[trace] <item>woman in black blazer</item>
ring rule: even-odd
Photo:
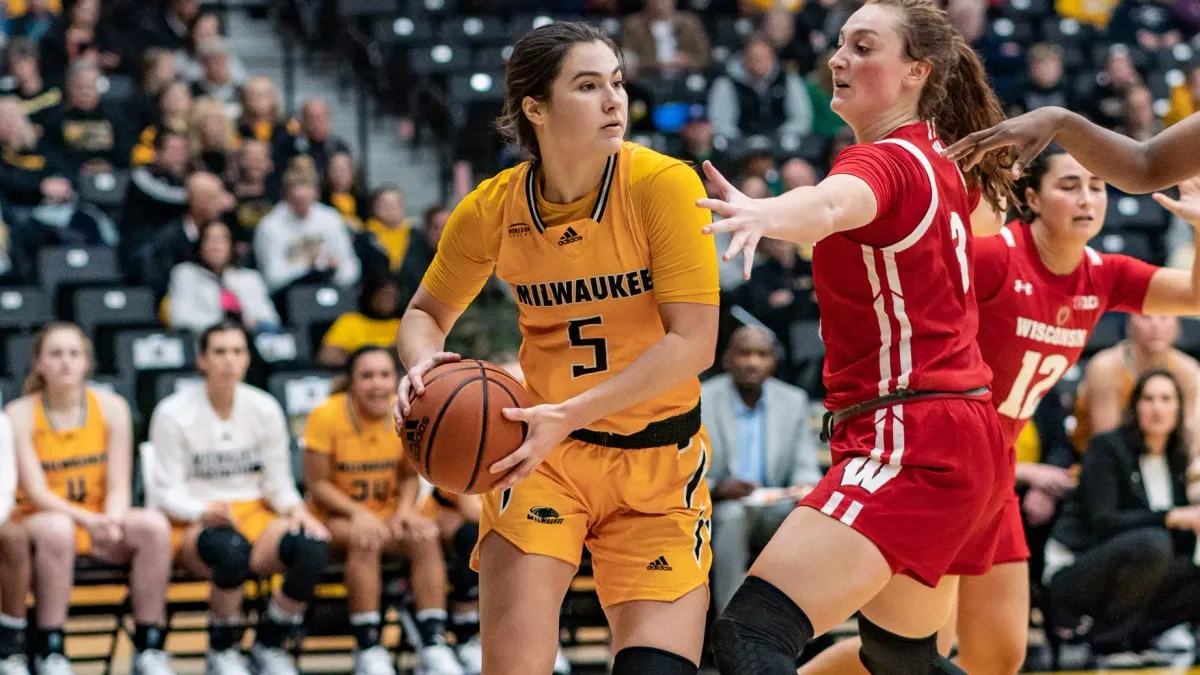
[[[1174,375],[1162,369],[1144,373],[1135,384],[1124,422],[1117,430],[1093,438],[1083,459],[1078,488],[1067,497],[1046,549],[1046,580],[1051,627],[1062,637],[1080,637],[1089,642],[1101,666],[1135,666],[1154,656],[1146,649],[1157,635],[1175,625],[1200,619],[1200,568],[1193,562],[1200,525],[1200,507],[1187,505],[1188,440],[1180,386]]]

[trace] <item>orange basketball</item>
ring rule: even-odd
[[[487,492],[505,474],[490,474],[488,467],[515,451],[525,439],[525,423],[508,420],[502,414],[503,408],[528,407],[531,402],[522,384],[497,365],[477,360],[462,360],[441,365],[429,371],[424,378],[425,391],[414,399],[404,425],[404,445],[410,462],[423,477],[442,490],[458,494],[481,494]]]

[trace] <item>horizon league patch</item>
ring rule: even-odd
[[[530,509],[526,519],[544,524],[553,525],[563,524],[564,520],[556,510],[550,507],[538,506]]]

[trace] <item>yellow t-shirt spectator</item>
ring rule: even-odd
[[[358,312],[343,314],[333,324],[322,340],[322,346],[333,346],[350,353],[364,346],[375,346],[390,347],[394,345],[400,324],[400,319],[372,319]]]
[[[390,227],[377,219],[371,217],[366,224],[366,229],[373,234],[379,245],[387,255],[390,269],[394,271],[400,268],[410,244],[412,228],[409,220],[405,220],[399,227]]]

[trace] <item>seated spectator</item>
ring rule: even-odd
[[[358,311],[344,314],[337,319],[324,336],[317,358],[318,364],[325,367],[339,368],[344,365],[351,354],[363,347],[372,346],[393,349],[400,323],[399,315],[402,308],[399,302],[399,290],[394,280],[386,277],[378,278],[369,277],[364,280],[360,297]]]
[[[744,308],[778,336],[783,349],[782,363],[778,364],[780,376],[790,381],[797,375],[796,369],[805,364],[792,362],[791,324],[798,320],[819,318],[819,313],[814,289],[811,257],[802,257],[795,243],[763,237],[759,246],[762,257],[754,269],[753,277],[730,294],[730,301]]]
[[[225,178],[228,174],[230,157],[234,151],[237,141],[235,129],[222,104],[214,99],[206,97],[195,99],[191,109],[188,128],[189,148],[193,170],[206,171]]]
[[[234,264],[232,240],[229,227],[218,219],[202,224],[193,260],[176,265],[171,271],[169,286],[169,324],[173,329],[188,330],[197,333],[225,319],[237,320],[249,333],[270,331],[280,326],[280,318],[268,295],[265,283],[257,270],[239,267]]]
[[[1115,130],[1137,141],[1144,141],[1148,140],[1163,130],[1165,126],[1161,119],[1154,113],[1152,94],[1147,87],[1140,85],[1130,87],[1125,93],[1124,114],[1122,122]]]
[[[274,147],[276,166],[286,166],[295,155],[308,155],[314,162],[318,176],[322,181],[328,167],[330,157],[339,152],[349,152],[349,146],[344,140],[332,134],[332,127],[330,115],[327,105],[323,99],[311,99],[304,104],[301,111],[301,121],[299,133],[285,139],[282,145]]]
[[[50,34],[40,46],[44,71],[54,77],[65,72],[78,61],[85,60],[93,63],[99,70],[114,71],[122,65],[123,55],[131,46],[113,24],[100,22],[100,0],[76,0],[69,8],[66,25],[60,24],[63,28]]]
[[[806,35],[797,36],[796,29],[801,26],[792,12],[785,8],[777,6],[764,13],[761,23],[761,29],[776,51],[777,56],[784,69],[791,72],[810,73],[816,65],[816,55],[813,43]]]
[[[39,44],[43,39],[61,25],[62,3],[51,0],[25,0],[23,11],[18,11],[15,2],[10,2],[7,11],[8,20],[4,32],[12,39],[25,38],[35,45]]]
[[[1126,339],[1114,346],[1103,350],[1093,356],[1078,387],[1075,410],[1076,426],[1071,439],[1080,453],[1086,450],[1092,436],[1116,429],[1120,424],[1122,411],[1127,405],[1136,380],[1145,372],[1156,369],[1169,369],[1178,379],[1182,388],[1186,417],[1190,426],[1194,423],[1197,383],[1200,378],[1200,362],[1172,346],[1179,335],[1180,326],[1178,317],[1158,315],[1129,315],[1126,324]]]
[[[188,83],[200,82],[205,76],[205,68],[200,46],[211,39],[223,37],[226,33],[219,14],[212,11],[202,11],[190,24],[184,46],[174,51],[174,57],[180,77]],[[230,53],[228,63],[231,79],[235,82],[244,82],[247,78],[246,69],[237,55]]]
[[[411,224],[405,213],[405,197],[398,187],[384,187],[376,190],[371,200],[372,217],[366,221],[365,229],[371,236],[373,241],[386,255],[388,262],[388,271],[394,273],[400,270],[404,262],[411,240]],[[415,287],[405,291],[410,292],[415,291]]]
[[[143,129],[158,120],[158,101],[164,90],[176,80],[177,74],[174,58],[170,51],[156,47],[146,50],[142,57],[139,81],[140,87],[132,104],[132,113],[138,129]]]
[[[831,109],[832,96],[834,88],[832,71],[828,64],[836,50],[830,50],[819,57],[815,67],[804,80],[812,105],[814,114],[812,132],[823,139],[833,139],[840,133],[848,132],[849,128],[839,115]]]
[[[145,165],[154,161],[156,136],[161,132],[166,131],[187,135],[189,128],[189,120],[192,104],[190,88],[185,82],[173,82],[165,87],[158,96],[156,102],[157,108],[156,119],[141,130],[137,144],[132,151],[131,165],[135,167]]]
[[[323,519],[332,536],[331,546],[345,555],[348,612],[356,639],[355,672],[376,675],[395,675],[391,651],[380,644],[382,567],[384,555],[399,555],[410,562],[414,617],[421,644],[418,654],[421,672],[442,675],[464,675],[463,665],[446,641],[447,570],[437,523],[419,507],[420,478],[406,459],[401,439],[394,433],[391,407],[397,384],[397,361],[390,351],[375,346],[356,350],[345,364],[346,381],[308,417],[304,430],[305,480],[316,515]]]
[[[1099,657],[1099,667],[1136,667],[1144,664],[1146,650],[1156,635],[1177,624],[1200,620],[1200,571],[1193,561],[1197,545],[1196,531],[1200,531],[1200,507],[1187,505],[1189,442],[1185,421],[1186,409],[1178,380],[1167,370],[1150,370],[1143,373],[1134,386],[1121,427],[1093,438],[1083,459],[1078,489],[1068,496],[1046,548],[1045,578],[1049,597],[1048,627],[1067,637],[1080,633]],[[1091,628],[1081,632],[1081,621]]]
[[[188,208],[183,217],[168,225],[147,242],[122,242],[122,266],[126,271],[133,269],[138,273],[130,280],[150,286],[160,298],[167,293],[171,270],[178,264],[194,259],[196,247],[200,239],[200,225],[222,218],[233,206],[232,196],[226,191],[220,179],[210,173],[198,172],[188,176],[186,183]]]
[[[241,113],[237,123],[237,133],[241,139],[255,139],[272,145],[286,145],[299,130],[299,122],[292,119],[284,120],[278,91],[273,83],[268,78],[256,76],[248,78],[242,88]]]
[[[187,195],[185,184],[188,162],[187,139],[182,134],[169,131],[157,135],[155,142],[155,159],[153,163],[133,169],[127,191],[121,236],[135,241],[142,241],[158,233],[169,223],[183,216],[187,208]]]
[[[13,95],[21,101],[26,114],[38,130],[40,135],[48,119],[52,118],[62,111],[63,95],[61,88],[46,83],[42,75],[37,49],[31,42],[24,38],[17,38],[10,43],[8,51],[8,62],[13,81],[12,91],[4,91],[2,95]]]
[[[198,578],[210,580],[206,673],[241,674],[248,672],[242,653],[244,584],[249,578],[282,574],[282,583],[274,588],[264,610],[259,613],[251,655],[255,672],[270,675],[295,675],[297,671],[283,645],[299,630],[316,585],[328,562],[328,529],[310,513],[297,489],[290,456],[288,424],[279,403],[266,392],[243,383],[250,361],[248,338],[240,324],[225,321],[206,330],[198,341],[197,363],[204,376],[204,385],[179,391],[160,402],[151,417],[149,439],[155,451],[154,471],[146,490],[149,496],[173,521],[172,539],[177,543],[176,563]]]
[[[1105,68],[1098,76],[1098,86],[1091,98],[1089,116],[1095,123],[1110,129],[1114,129],[1121,124],[1125,109],[1126,94],[1129,89],[1142,83],[1142,78],[1134,66],[1129,46],[1117,43],[1111,46]]]
[[[760,33],[749,37],[740,57],[729,61],[726,73],[715,80],[709,93],[708,113],[717,135],[730,138],[758,134],[775,135],[778,131],[805,135],[811,133],[814,115],[813,104],[801,77],[796,73],[783,71],[778,65],[774,50],[769,41]]]
[[[676,0],[645,0],[643,10],[625,18],[622,34],[625,57],[636,59],[640,70],[647,72],[701,71],[707,67],[710,55],[709,41],[699,17],[690,12],[676,10]]]
[[[762,549],[799,500],[821,480],[814,430],[810,425],[807,393],[772,377],[778,348],[773,335],[761,327],[745,326],[734,331],[722,362],[728,372],[711,378],[702,385],[702,418],[712,446],[711,464],[707,477],[713,499],[712,564],[713,599],[718,611],[722,611],[742,583],[754,555]],[[770,499],[747,501],[759,488],[774,488],[779,492]]]
[[[190,28],[200,11],[200,0],[168,0],[162,7],[161,11],[148,11],[144,13],[143,18],[141,42],[147,46],[163,47],[173,51],[184,47]]]
[[[279,193],[271,188],[270,177],[274,170],[269,146],[264,142],[253,139],[245,139],[238,150],[234,178],[230,188],[236,203],[234,212],[235,240],[239,242],[250,241],[254,230],[265,215],[270,212],[280,198]]]
[[[333,283],[343,287],[350,287],[360,279],[360,264],[354,253],[349,230],[338,212],[333,208],[317,202],[317,179],[309,167],[299,164],[288,170],[284,180],[284,200],[275,206],[260,222],[254,233],[254,249],[257,262],[272,294],[277,294],[295,283]]]
[[[234,79],[230,66],[230,47],[223,37],[214,37],[199,45],[199,51],[203,68],[203,77],[192,84],[193,97],[209,97],[225,105],[225,114],[233,120],[240,116],[241,82]]]
[[[806,160],[799,158],[792,158],[785,162],[780,171],[783,192],[786,192],[801,187],[815,186],[817,182],[817,174],[815,168]]]
[[[674,154],[682,160],[692,163],[699,170],[704,161],[711,161],[720,168],[724,164],[725,158],[714,148],[714,133],[713,126],[706,113],[698,111],[690,115],[680,132],[680,139],[682,147]]]
[[[130,121],[120,112],[102,103],[98,87],[99,70],[87,60],[73,64],[68,74],[66,105],[61,113],[48,122],[45,134],[60,150],[70,165],[83,174],[110,173],[129,164],[132,146],[132,130],[128,128]]]
[[[366,213],[367,204],[364,197],[363,178],[361,172],[357,169],[349,152],[337,152],[331,156],[324,186],[322,202],[336,209],[342,216],[349,227],[357,232],[363,228],[362,220]]]
[[[1063,75],[1062,51],[1059,46],[1047,43],[1039,43],[1030,48],[1028,55],[1028,79],[1021,103],[1022,113],[1043,107],[1052,106],[1069,108],[1072,102]]]
[[[15,97],[0,98],[0,202],[7,210],[16,207],[32,207],[46,200],[56,203],[65,203],[72,195],[70,168],[56,150],[46,139],[40,138],[25,114],[23,106]]]
[[[411,237],[399,270],[399,275],[401,286],[405,293],[415,293],[437,250],[440,239],[450,216],[451,210],[441,205],[436,205],[426,210],[423,218],[420,236]]]

